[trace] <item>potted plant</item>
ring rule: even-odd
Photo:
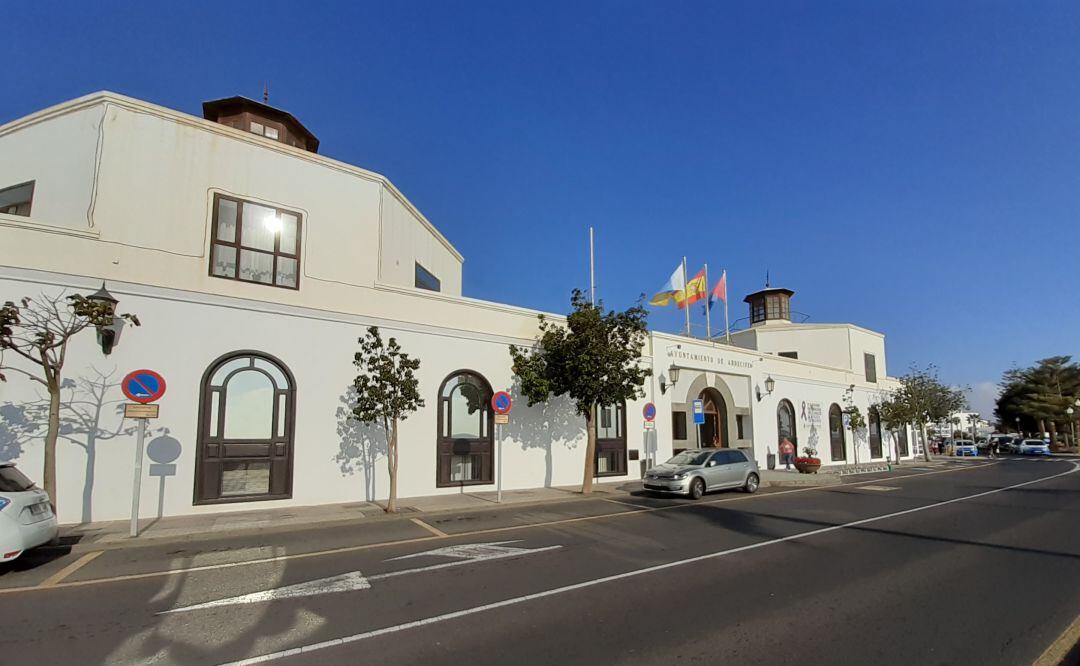
[[[821,460],[816,457],[817,450],[809,446],[802,449],[805,455],[800,457],[796,457],[794,461],[794,465],[799,472],[803,474],[809,474],[816,473],[821,465]]]

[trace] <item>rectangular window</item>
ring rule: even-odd
[[[297,213],[217,194],[214,203],[210,275],[228,279],[293,289],[298,289],[302,217]]]
[[[441,284],[438,278],[418,263],[415,263],[415,287],[437,292],[441,292]]]
[[[745,439],[744,430],[744,415],[738,414],[740,415],[736,415],[736,419],[737,439]]]
[[[686,440],[687,436],[686,411],[672,411],[673,439],[678,440]]]
[[[864,353],[865,378],[867,382],[876,383],[877,379],[876,372],[876,359],[875,355],[868,353]]]
[[[31,212],[31,208],[35,184],[35,181],[31,181],[3,189],[0,189],[0,213],[29,217]]]
[[[786,352],[779,352],[777,356],[794,359],[798,359],[798,352],[794,351],[788,351]]]
[[[221,497],[268,494],[270,490],[270,462],[230,462],[222,465]]]

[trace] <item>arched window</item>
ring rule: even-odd
[[[870,406],[868,416],[869,445],[871,458],[883,458],[880,415],[876,406]]]
[[[295,381],[286,366],[272,356],[254,350],[229,354],[218,359],[204,373],[201,390],[199,432],[196,456],[195,504],[289,498],[291,494],[295,407]]]
[[[829,410],[829,423],[830,439],[831,457],[833,461],[842,461],[846,460],[846,446],[842,411],[838,404],[833,404]]]
[[[480,375],[471,371],[464,370],[453,373],[445,379],[440,388],[438,401],[437,476],[437,487],[488,484],[493,483],[493,415],[489,406],[493,391],[487,380]]]
[[[798,448],[798,442],[795,423],[795,411],[791,402],[786,399],[780,401],[777,410],[778,448],[785,438],[790,441],[795,447],[795,455],[800,455]]]
[[[596,477],[625,475],[627,462],[626,447],[626,416],[624,403],[601,405],[597,406],[597,434],[596,449],[594,461]]]

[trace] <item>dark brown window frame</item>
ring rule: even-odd
[[[876,406],[871,406],[868,410],[867,422],[868,436],[868,446],[870,450],[870,458],[872,459],[885,457],[883,445],[882,428],[881,424],[880,413]],[[875,448],[877,452],[875,456]]]
[[[672,410],[672,432],[674,440],[687,440],[687,412],[684,410]]]
[[[296,382],[288,366],[275,356],[256,350],[245,349],[224,354],[213,361],[204,372],[200,385],[200,393],[196,447],[196,462],[193,489],[193,505],[203,505],[291,499],[295,450]],[[245,368],[234,370],[223,381],[221,387],[210,386],[213,376],[225,363],[242,358],[252,358],[252,363],[247,369],[267,374],[276,386],[272,416],[274,426],[273,435],[268,442],[273,452],[268,456],[228,456],[224,453],[220,454],[218,463],[229,462],[260,462],[269,461],[271,465],[270,492],[265,494],[230,496],[222,497],[219,492],[218,497],[204,497],[205,486],[203,474],[207,456],[205,449],[212,445],[222,447],[226,445],[224,430],[228,379]],[[288,389],[282,390],[265,370],[255,368],[253,359],[261,359],[275,366],[282,372],[289,384]],[[217,436],[213,436],[210,421],[212,395],[216,392],[222,393],[218,409]],[[284,458],[284,477],[281,481],[282,492],[272,492],[275,481],[273,464],[276,458]],[[280,395],[285,395],[285,425],[283,434],[277,435],[276,425],[280,417]],[[276,450],[283,445],[285,453],[278,457]]]
[[[864,372],[867,383],[877,383],[876,362],[876,355],[868,352],[864,352]]]
[[[0,188],[0,195],[6,192],[30,185],[30,198],[25,201],[27,208],[25,213],[5,213],[22,217],[30,217],[32,212],[34,196],[36,188],[36,180],[31,180],[7,187]],[[25,202],[16,202],[15,206],[21,205]],[[4,213],[1,209],[0,213]]]
[[[791,417],[791,427],[792,431],[790,440],[795,447],[794,455],[799,457],[800,453],[798,447],[798,427],[796,417],[796,412],[792,402],[786,398],[780,400],[777,406],[777,439],[778,447],[782,436],[780,414],[781,410],[785,408]]]
[[[843,423],[843,414],[842,410],[838,404],[834,403],[829,407],[829,418],[830,452],[832,461],[846,461],[847,457],[846,444],[846,435]],[[834,436],[834,423],[839,423],[839,442]],[[839,447],[840,455],[837,455],[837,444],[839,443]]]
[[[213,200],[213,206],[210,243],[210,249],[208,253],[208,273],[211,277],[276,288],[299,290],[302,264],[301,259],[302,246],[303,214],[298,211],[215,192]],[[283,213],[295,216],[297,220],[295,254],[290,254],[281,250],[281,231],[275,232],[274,251],[269,251],[243,245],[243,207],[245,203],[275,210],[279,216]],[[240,278],[241,251],[255,252],[273,257],[271,272],[272,280],[268,283]],[[236,221],[235,240],[231,242],[218,240],[220,205],[222,199],[236,203]],[[236,253],[234,276],[227,276],[214,273],[214,251],[215,245],[234,248]],[[277,283],[278,257],[296,260],[296,280],[294,285],[282,285]]]
[[[600,438],[597,431],[596,444],[594,458],[594,477],[598,478],[602,477],[623,476],[627,475],[627,419],[625,402],[610,403],[615,409],[617,418],[616,429],[618,435],[614,438]],[[606,454],[612,452],[617,452],[616,465],[613,470],[602,473],[598,472],[598,464],[601,453]],[[594,424],[594,428],[599,429],[599,417]]]
[[[446,376],[439,386],[437,396],[436,473],[436,487],[454,487],[480,485],[490,485],[495,482],[494,473],[497,453],[494,438],[494,413],[490,407],[490,401],[493,391],[491,384],[481,373],[468,369],[458,369]],[[486,446],[490,449],[486,452],[456,453],[454,438],[443,435],[445,423],[451,426],[450,434],[452,435],[452,414],[447,414],[447,398],[443,398],[443,394],[448,382],[461,375],[467,375],[478,380],[485,393],[486,398],[480,401],[486,423],[486,435],[476,440],[464,440],[471,442],[470,449],[476,446]],[[450,469],[447,460],[451,463],[454,455],[476,455],[487,456],[488,462],[485,468],[482,460],[481,478],[473,480],[449,480]],[[449,452],[443,452],[449,447]]]
[[[414,287],[417,288],[441,293],[441,280],[432,272],[418,262],[414,262]],[[424,284],[429,278],[434,287]]]

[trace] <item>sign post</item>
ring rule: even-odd
[[[121,389],[125,396],[137,404],[125,404],[125,417],[138,420],[137,441],[134,464],[131,522],[129,532],[131,537],[136,537],[138,533],[139,504],[141,491],[141,481],[147,424],[148,418],[157,418],[159,413],[158,405],[149,404],[161,398],[166,391],[166,382],[161,375],[153,371],[144,369],[134,371],[125,376],[121,383]]]
[[[701,425],[703,425],[705,421],[704,408],[704,403],[703,399],[695,399],[692,403],[693,422],[696,426],[698,447],[702,447],[701,438]]]
[[[496,440],[498,444],[497,459],[497,503],[501,503],[502,493],[502,439],[501,434],[502,425],[509,423],[509,414],[512,408],[513,401],[509,393],[505,391],[499,391],[492,396],[491,405],[495,415]]]
[[[655,419],[657,411],[655,404],[651,402],[647,402],[643,407],[642,414],[644,419],[643,424],[644,431],[643,435],[646,449],[646,469],[656,464],[653,458],[654,452],[652,449],[650,433],[655,430]]]

